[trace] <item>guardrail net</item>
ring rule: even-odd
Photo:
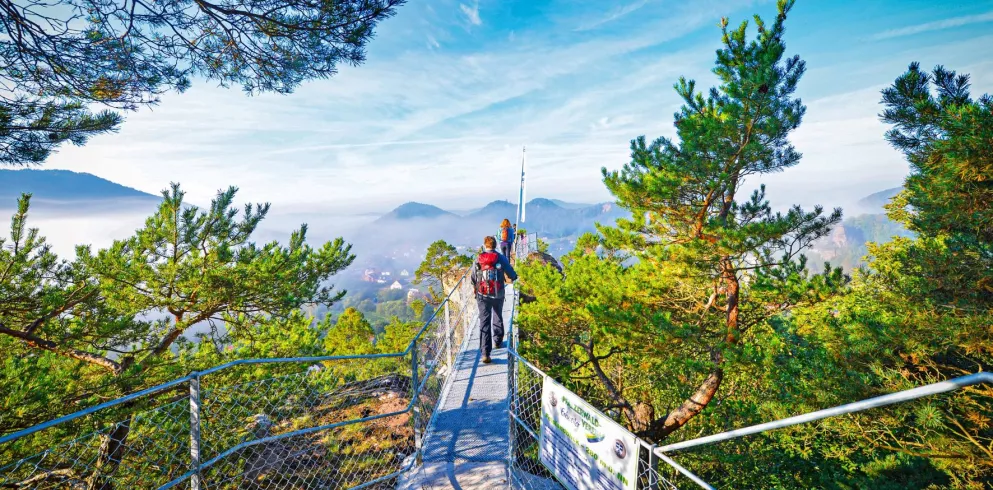
[[[59,423],[0,443],[0,488],[105,490],[147,488],[220,489],[310,489],[391,488],[396,477],[417,463],[425,427],[451,374],[453,362],[475,315],[469,282],[462,279],[403,354],[255,360],[222,366],[153,388],[152,393],[115,400],[112,405],[87,414],[72,414]]]

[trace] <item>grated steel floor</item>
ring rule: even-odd
[[[455,376],[446,396],[441,400],[433,421],[427,429],[423,457],[424,464],[421,479],[422,488],[489,489],[507,487],[506,469],[509,419],[507,408],[508,387],[506,339],[503,346],[491,352],[492,364],[483,364],[479,345],[479,329],[474,327],[466,348],[460,352],[455,363]],[[507,298],[504,307],[504,321],[509,324],[514,291],[508,285]]]

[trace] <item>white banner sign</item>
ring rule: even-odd
[[[639,445],[632,434],[574,394],[546,376],[543,383],[540,440],[540,460],[569,490],[636,490],[638,473]]]

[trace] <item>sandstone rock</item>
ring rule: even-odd
[[[553,266],[558,272],[562,273],[563,269],[557,260],[552,256],[546,253],[545,252],[530,252],[526,258],[527,262],[536,261],[544,264]]]

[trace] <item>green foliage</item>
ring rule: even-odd
[[[82,146],[90,137],[117,130],[123,119],[119,114],[106,110],[93,114],[81,102],[41,101],[23,97],[10,101],[0,100],[0,165],[28,165],[41,163],[57,148],[66,142]]]
[[[537,243],[537,250],[542,253],[548,253],[549,245],[549,243],[545,240],[541,238],[538,238]]]
[[[397,318],[393,318],[391,322],[386,326],[382,335],[377,339],[376,346],[376,350],[380,353],[396,353],[403,352],[407,349],[417,332],[422,328],[423,324],[419,322],[404,322]]]
[[[726,34],[715,72],[723,84],[708,95],[696,93],[692,81],[676,85],[686,104],[676,118],[678,142],[661,138],[649,145],[642,138],[632,143],[632,162],[619,172],[604,172],[606,185],[634,217],[579,238],[575,249],[563,258],[563,276],[546,264],[520,264],[521,287],[538,300],[522,306],[518,320],[522,351],[550,374],[641,435],[652,439],[689,437],[769,421],[993,368],[990,231],[990,97],[972,101],[965,90],[967,79],[939,69],[927,77],[914,66],[884,93],[884,120],[897,126],[887,137],[908,156],[914,170],[903,192],[889,208],[890,221],[874,215],[849,221],[869,255],[867,267],[851,280],[827,264],[820,274],[811,274],[800,251],[839,222],[840,211],[827,215],[795,209],[783,214],[771,213],[762,188],[742,203],[735,198],[744,178],[794,166],[800,158],[785,137],[800,121],[804,108],[792,95],[804,66],[796,57],[782,61],[781,24],[792,3],[783,1],[775,27],[759,23],[759,41],[745,43],[745,26]],[[993,471],[989,414],[993,409],[993,391],[981,386],[925,400],[742,439],[685,453],[680,461],[715,484],[737,488],[985,488]],[[694,411],[685,399],[707,407]]]
[[[951,259],[943,262],[957,264],[969,277],[956,278],[954,284],[938,286],[944,293],[943,302],[958,298],[960,306],[968,305],[989,307],[993,302],[993,209],[990,205],[993,200],[993,97],[985,95],[974,101],[969,95],[969,75],[958,75],[939,66],[930,75],[921,71],[917,63],[913,63],[905,74],[899,77],[891,87],[883,91],[883,102],[887,107],[882,116],[883,121],[895,126],[885,135],[889,141],[906,155],[912,170],[901,193],[887,207],[891,218],[903,223],[912,231],[941,241]],[[956,274],[945,274],[949,279]]]
[[[375,333],[368,321],[366,321],[361,312],[353,308],[348,308],[337,320],[329,330],[324,342],[326,352],[330,355],[347,355],[370,354],[375,351],[374,343]]]
[[[393,290],[395,289],[384,288],[377,292],[376,297],[378,302],[387,302],[394,301],[405,300],[408,293],[402,289]]]
[[[353,261],[349,246],[339,239],[314,248],[306,244],[305,226],[291,235],[287,246],[274,242],[258,247],[250,238],[269,206],[246,207],[243,216],[231,205],[236,189],[221,192],[207,210],[185,204],[178,185],[173,185],[157,211],[135,235],[93,254],[88,247],[79,247],[75,262],[59,261],[35,230],[26,228],[29,197],[23,198],[12,222],[10,245],[0,250],[0,270],[5,271],[0,284],[0,336],[11,349],[4,349],[4,378],[11,380],[35,369],[44,369],[47,375],[30,377],[31,382],[4,383],[3,397],[37,409],[16,420],[5,411],[4,429],[14,430],[82,408],[105,399],[183,374],[193,366],[206,365],[197,355],[216,360],[239,353],[316,352],[308,331],[288,326],[309,323],[300,316],[301,307],[317,303],[329,304],[342,297],[327,280]],[[212,329],[197,345],[182,337],[191,326],[206,324]],[[218,354],[199,353],[209,346]]]
[[[721,84],[706,93],[698,92],[694,81],[681,78],[675,88],[685,103],[674,118],[678,139],[658,138],[649,145],[642,136],[631,143],[632,159],[621,171],[603,171],[605,184],[621,206],[631,211],[632,219],[619,219],[617,228],[600,226],[607,247],[639,259],[640,280],[650,292],[653,314],[665,318],[673,335],[664,351],[683,362],[683,379],[698,386],[690,399],[660,418],[647,419],[629,407],[624,417],[643,435],[660,441],[698,415],[719,392],[727,369],[748,357],[755,348],[750,332],[792,306],[819,301],[835,292],[843,281],[838,271],[826,270],[823,276],[807,277],[798,254],[840,221],[840,208],[825,216],[819,206],[808,212],[796,206],[786,213],[773,213],[762,186],[742,202],[738,196],[747,178],[783,170],[797,164],[801,157],[786,137],[799,125],[806,107],[793,95],[806,67],[799,57],[784,58],[784,23],[793,1],[780,1],[776,22],[768,26],[756,15],[757,39],[747,41],[747,21],[732,31],[722,22],[723,43],[714,70]],[[619,406],[632,406],[625,396],[605,383]]]
[[[522,307],[519,320],[522,350],[548,372],[643,436],[654,436],[653,424],[679,413],[681,400],[705,401],[713,379],[721,382],[712,402],[688,421],[695,435],[717,432],[868,398],[993,368],[993,303],[988,286],[990,265],[989,206],[982,205],[992,142],[988,136],[989,96],[972,103],[964,89],[966,79],[939,69],[928,78],[914,66],[884,93],[884,119],[896,125],[888,138],[908,155],[914,169],[903,192],[889,207],[889,217],[909,228],[911,234],[876,216],[853,220],[867,242],[868,264],[852,281],[827,265],[821,274],[808,274],[805,259],[794,254],[837,220],[795,210],[783,216],[769,214],[760,192],[749,201],[712,210],[704,205],[711,191],[722,201],[734,193],[725,168],[692,156],[732,151],[710,145],[694,131],[680,132],[680,147],[663,140],[649,149],[636,142],[634,162],[619,173],[607,174],[607,182],[633,210],[634,219],[580,238],[575,249],[564,258],[564,279],[549,266],[521,264],[522,286],[539,299]],[[993,470],[989,413],[993,412],[993,390],[977,387],[913,402],[746,438],[686,453],[680,461],[712,483],[735,488],[986,488]],[[720,118],[707,123],[709,111],[720,114],[724,105],[705,103],[681,114],[707,134],[721,134]],[[937,97],[920,87],[922,79],[935,79]],[[765,163],[745,172],[752,175],[776,167]],[[782,235],[780,225],[792,221],[791,234]],[[668,416],[657,417],[657,408],[669,409]],[[732,133],[715,141],[736,141]]]
[[[184,91],[194,76],[217,81],[223,86],[241,85],[247,93],[273,92],[289,93],[304,80],[334,76],[340,63],[356,65],[364,61],[364,51],[377,23],[393,15],[404,0],[378,0],[358,2],[278,2],[267,0],[249,3],[162,1],[151,4],[137,2],[128,7],[77,0],[61,0],[55,3],[29,0],[8,5],[0,39],[0,58],[4,67],[0,79],[5,89],[0,98],[0,164],[39,164],[64,141],[82,145],[88,137],[117,129],[122,117],[109,111],[91,113],[86,106],[93,103],[127,111],[157,103],[159,95],[169,90]]]
[[[456,270],[469,267],[472,263],[473,258],[458,253],[455,247],[442,240],[438,240],[430,245],[426,253],[425,258],[415,272],[414,284],[423,284],[428,286],[428,303],[437,306],[444,300],[444,280]]]
[[[870,257],[867,270],[858,275],[849,294],[819,308],[798,312],[797,323],[806,337],[825,346],[833,358],[845,363],[860,376],[858,385],[838,380],[831,390],[849,390],[853,399],[873,396],[993,368],[993,294],[991,269],[993,265],[993,234],[989,233],[992,216],[990,209],[993,145],[991,98],[986,95],[973,102],[968,93],[968,78],[938,67],[931,75],[921,72],[916,62],[883,93],[883,120],[895,126],[886,134],[889,141],[906,155],[912,170],[901,193],[887,206],[890,218],[900,222],[917,235],[869,246]],[[897,452],[899,457],[924,459],[943,474],[952,488],[982,488],[993,473],[993,442],[989,415],[993,410],[993,389],[980,387],[905,405],[897,405],[854,420],[839,422],[835,434],[877,453]]]

